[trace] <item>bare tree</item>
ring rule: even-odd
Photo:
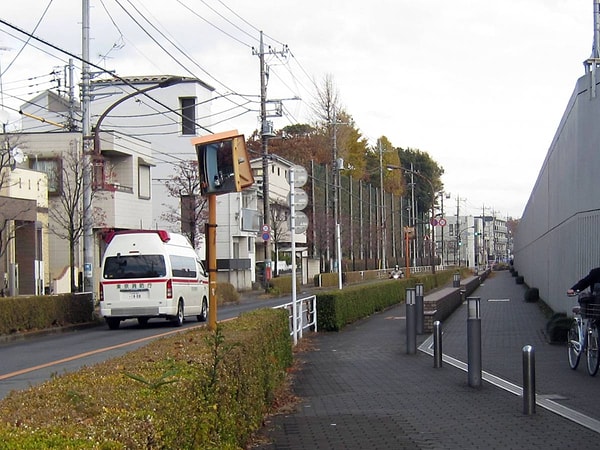
[[[270,211],[271,217],[270,219],[272,239],[274,245],[275,257],[275,275],[278,275],[278,265],[280,248],[280,244],[284,241],[284,237],[290,232],[289,228],[286,224],[289,219],[289,208],[283,201],[279,200],[272,203]]]
[[[197,160],[181,161],[175,168],[175,174],[164,182],[167,189],[169,196],[180,200],[180,205],[179,209],[170,204],[163,204],[168,210],[161,215],[162,219],[168,222],[179,226],[181,230],[182,234],[186,235],[194,247],[198,248],[201,242],[201,238],[204,233],[204,227],[208,217],[207,203],[206,198],[201,196],[200,191],[200,180],[198,164]]]
[[[81,153],[77,145],[72,145],[69,149],[55,156],[55,168],[49,175],[49,184],[54,184],[59,194],[54,203],[54,207],[49,208],[49,216],[50,220],[49,231],[56,236],[69,242],[69,259],[71,286],[71,292],[76,292],[78,288],[75,276],[75,262],[76,246],[82,236],[88,221],[92,222],[92,226],[102,226],[105,218],[104,212],[98,208],[91,206],[92,211],[86,210],[83,200],[84,192],[84,170],[87,160]],[[98,197],[98,191],[94,190],[91,197]]]

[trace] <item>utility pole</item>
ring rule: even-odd
[[[272,123],[268,121],[267,100],[268,67],[265,62],[265,51],[262,31],[260,31],[260,41],[258,53],[253,47],[253,54],[259,56],[260,70],[260,111],[261,133],[262,155],[263,184],[262,188],[263,194],[263,226],[269,227],[270,221],[269,184],[269,162],[268,139],[274,136]],[[264,288],[268,289],[268,282],[271,277],[271,236],[264,241]],[[282,51],[277,52],[269,47],[268,54],[274,54],[278,53],[283,54],[287,52],[287,46]]]
[[[94,257],[92,211],[92,183],[91,162],[90,145],[91,141],[90,86],[89,50],[90,8],[89,0],[83,0],[82,7],[82,134],[83,138],[82,147],[82,151],[84,164],[83,171],[83,254],[84,258],[83,273],[83,291],[88,292],[93,292],[93,267]]]
[[[383,151],[381,141],[379,138],[378,143],[379,154],[380,174],[380,179],[381,201],[381,215],[382,237],[382,260],[383,264],[382,269],[387,269],[387,262],[386,248],[387,244],[386,239],[386,218],[384,217],[385,213],[385,196],[383,182]]]

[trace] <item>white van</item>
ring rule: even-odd
[[[207,319],[208,303],[208,277],[203,265],[185,236],[161,230],[128,230],[113,233],[106,237],[107,245],[103,259],[100,286],[100,311],[110,329],[118,329],[121,320],[136,318],[141,325],[145,325],[149,319],[161,317],[171,321],[177,326],[181,326],[185,316],[196,316],[199,322]]]

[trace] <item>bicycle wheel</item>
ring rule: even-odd
[[[595,322],[590,325],[588,332],[587,353],[587,367],[589,375],[594,376],[597,374],[600,365],[599,334],[597,325]]]
[[[581,345],[579,341],[579,323],[574,319],[568,333],[567,345],[568,349],[568,358],[571,369],[575,370],[579,363],[581,352]]]

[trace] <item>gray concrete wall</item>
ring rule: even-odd
[[[600,266],[600,86],[598,85],[596,98],[591,95],[591,74],[586,74],[578,80],[551,145],[523,214],[514,242],[515,268],[523,276],[527,285],[539,289],[541,298],[557,312],[569,312],[575,300],[566,298],[566,290],[593,267]]]

